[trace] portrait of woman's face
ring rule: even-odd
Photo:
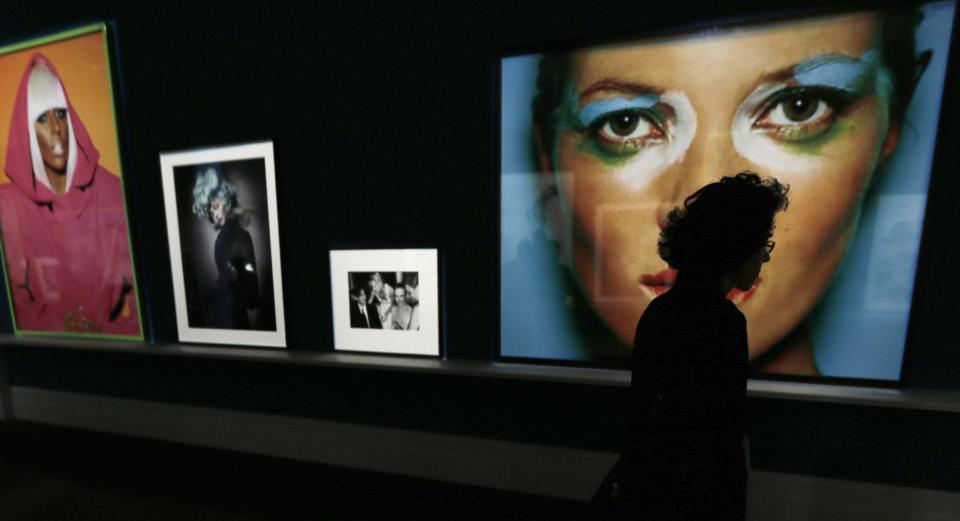
[[[39,148],[44,165],[57,172],[63,173],[66,168],[69,149],[69,131],[66,108],[52,108],[40,114],[34,124]]]
[[[747,170],[789,186],[789,207],[776,216],[774,232],[763,251],[765,262],[739,270],[728,298],[746,315],[752,371],[887,380],[901,378],[916,268],[948,60],[955,4],[945,1],[881,11],[861,11],[743,23],[659,36],[643,36],[545,53],[506,56],[500,59],[500,355],[506,358],[574,361],[590,365],[624,367],[629,363],[636,324],[653,299],[671,289],[678,273],[659,256],[658,244],[668,213],[701,187]]]
[[[560,105],[555,111],[553,142],[538,144],[541,169],[554,173],[562,210],[571,225],[569,251],[576,281],[600,317],[628,347],[637,321],[651,300],[669,288],[674,274],[656,252],[660,226],[668,211],[701,186],[747,169],[790,185],[790,209],[777,217],[775,237],[778,248],[748,291],[734,290],[729,296],[747,316],[750,356],[756,359],[795,330],[829,284],[855,227],[862,199],[878,164],[897,146],[899,123],[891,120],[892,76],[880,59],[879,17],[868,12],[641,45],[592,49],[572,54]]]
[[[221,227],[225,223],[226,217],[226,205],[223,199],[217,197],[211,198],[209,210],[210,219],[216,227]]]

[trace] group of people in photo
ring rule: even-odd
[[[418,273],[410,272],[392,273],[385,275],[379,272],[375,272],[368,275],[365,284],[355,279],[362,279],[364,274],[351,273],[350,304],[350,323],[352,328],[386,329],[415,331],[420,329],[420,317]],[[393,286],[384,278],[392,278],[394,282]]]

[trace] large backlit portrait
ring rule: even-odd
[[[183,341],[274,346],[285,347],[272,142],[259,143],[161,154],[161,161],[179,337]]]
[[[7,287],[16,333],[79,334],[142,339],[142,331],[125,205],[106,27],[101,23],[0,49],[0,165],[0,220]]]
[[[751,364],[756,373],[899,380],[954,11],[953,1],[887,10],[850,12],[724,27],[501,60],[501,357],[525,359],[546,359],[625,367],[630,357],[635,324],[652,299],[670,289],[675,271],[657,255],[657,239],[666,214],[701,186],[747,169],[790,185],[790,208],[777,218],[773,257],[749,291],[733,290],[728,296],[747,317]]]

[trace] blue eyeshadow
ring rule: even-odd
[[[860,59],[856,59],[832,54],[820,55],[806,60],[795,66],[794,71],[794,77],[800,85],[809,86],[826,86],[853,93],[867,91],[873,89],[880,58],[874,49],[865,53]]]
[[[601,100],[587,104],[580,110],[576,117],[577,122],[583,127],[589,126],[600,117],[605,115],[627,110],[636,110],[649,109],[655,107],[660,101],[658,96],[653,94],[645,94],[640,96],[629,98],[618,97]]]

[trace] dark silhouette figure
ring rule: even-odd
[[[659,255],[678,272],[673,288],[652,302],[638,322],[634,341],[630,425],[624,453],[617,471],[618,511],[631,520],[745,520],[746,472],[742,425],[745,405],[748,362],[746,318],[726,296],[731,289],[750,290],[773,249],[772,233],[775,214],[787,206],[787,188],[772,178],[765,179],[746,171],[704,187],[686,199],[683,206],[670,211],[659,241]]]

